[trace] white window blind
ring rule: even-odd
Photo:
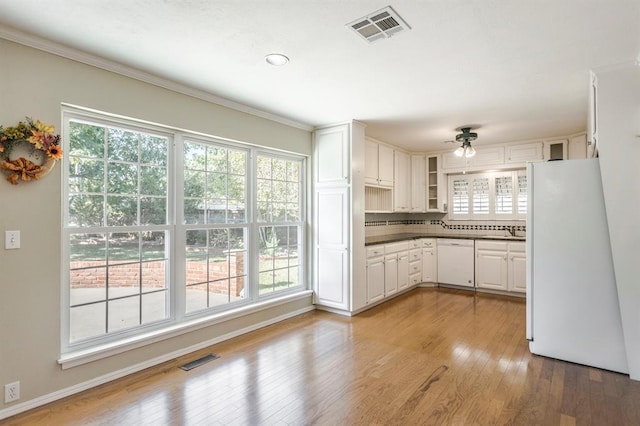
[[[513,181],[512,176],[495,177],[495,214],[513,214],[513,187],[512,183]]]
[[[527,178],[526,173],[518,172],[518,182],[517,197],[518,209],[517,211],[519,215],[526,215],[527,211]]]
[[[526,218],[527,206],[527,186],[526,171],[521,170],[517,171],[503,171],[455,175],[449,175],[449,197],[450,213],[449,218],[455,220],[489,220],[493,219],[508,220],[521,220]]]
[[[473,214],[480,214],[485,215],[489,213],[489,192],[490,188],[489,183],[489,179],[490,178],[486,177],[473,178],[473,192],[472,196],[473,200]]]
[[[453,191],[451,205],[453,214],[463,214],[465,215],[469,213],[469,182],[465,179],[453,179]]]

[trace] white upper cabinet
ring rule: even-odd
[[[585,159],[587,156],[587,138],[586,134],[580,134],[582,135],[573,136],[569,141],[568,158],[571,159]]]
[[[491,166],[500,165],[504,164],[504,160],[505,150],[503,146],[497,146],[493,147],[483,147],[480,149],[476,149],[476,155],[470,159],[473,166]]]
[[[394,185],[393,189],[394,195],[394,211],[401,212],[406,212],[410,211],[410,160],[409,155],[401,151],[395,150],[394,153]]]
[[[426,160],[424,155],[411,155],[411,212],[425,212],[426,208],[426,195],[427,189],[426,182],[427,178],[426,169]]]
[[[448,170],[472,168],[480,168],[490,166],[496,166],[503,165],[505,161],[505,150],[504,146],[496,146],[482,147],[474,146],[477,154],[472,158],[457,157],[453,151],[442,154],[442,168]]]
[[[393,150],[391,147],[381,144],[370,139],[367,139],[365,145],[365,184],[369,185],[387,187],[391,188],[393,185],[394,172],[393,161]]]
[[[568,160],[568,139],[562,139],[560,140],[553,140],[544,142],[544,160]]]
[[[316,185],[335,185],[348,184],[350,175],[350,160],[349,156],[350,138],[350,128],[347,124],[328,128],[320,129],[315,132],[315,145]]]
[[[543,142],[532,142],[523,144],[511,145],[506,145],[506,155],[505,162],[509,164],[522,164],[528,161],[539,161],[543,160]]]

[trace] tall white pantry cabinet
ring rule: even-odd
[[[313,216],[312,220],[313,274],[314,302],[318,308],[342,314],[349,315],[363,308],[366,304],[366,278],[364,217],[365,138],[364,125],[355,120],[347,123],[319,128],[314,133],[313,170]]]

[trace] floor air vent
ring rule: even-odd
[[[214,354],[210,354],[190,362],[179,367],[181,369],[185,371],[188,371],[204,364],[208,362],[219,358],[221,356]]]
[[[352,22],[347,25],[363,38],[369,42],[373,42],[379,40],[390,37],[397,33],[412,28],[389,6],[384,8]]]

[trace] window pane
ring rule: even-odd
[[[91,125],[69,121],[70,143],[67,172],[70,192],[67,207],[68,226],[98,228],[91,233],[72,233],[69,238],[69,251],[70,341],[75,342],[138,326],[144,323],[168,318],[167,299],[168,290],[167,267],[169,260],[168,231],[140,231],[140,225],[167,225],[168,138],[100,124]],[[124,227],[117,232],[110,232],[113,226]]]
[[[472,196],[473,202],[473,214],[489,214],[489,178],[475,178],[472,180],[473,190]]]
[[[527,214],[527,178],[526,174],[518,174],[518,214]]]
[[[513,214],[513,195],[512,176],[495,177],[495,213],[500,214]]]
[[[166,291],[160,291],[142,294],[141,298],[142,301],[141,305],[142,313],[141,324],[146,324],[166,319],[168,314],[167,303],[168,292]]]
[[[187,230],[187,260],[185,280],[187,284],[186,291],[186,312],[188,313],[241,301],[246,297],[245,286],[247,276],[246,257],[246,228],[228,228],[225,227],[207,230]]]
[[[89,338],[104,335],[106,332],[106,302],[70,307],[70,322],[69,339],[72,343]]]
[[[69,126],[70,141],[69,154],[70,157],[75,157],[77,156],[102,159],[104,157],[104,153],[106,133],[104,127],[72,121],[70,121]]]
[[[104,195],[71,195],[69,198],[69,221],[68,225],[72,227],[100,226],[103,225],[104,215]]]
[[[137,201],[136,197],[130,196],[107,196],[107,226],[132,226],[138,224],[137,215]]]
[[[259,293],[264,294],[287,289],[299,285],[298,268],[298,258],[299,248],[298,244],[300,228],[296,226],[280,226],[276,227],[260,227],[259,280]]]
[[[107,305],[108,327],[108,332],[113,332],[134,327],[141,324],[141,308],[140,304],[141,300],[139,295],[136,295],[109,301]]]
[[[167,166],[167,138],[148,135],[140,134],[140,159],[141,163],[149,164],[153,164],[161,166]]]
[[[114,128],[109,128],[108,133],[107,150],[109,159],[115,161],[138,162],[138,134],[130,131]]]
[[[188,142],[185,142],[183,151],[184,153],[184,164],[185,170],[205,170],[206,164],[206,147],[200,144]]]
[[[140,193],[146,195],[164,196],[167,192],[167,171],[165,167],[149,166],[144,166],[140,168]]]
[[[100,160],[94,160],[76,157],[70,158],[69,169],[69,191],[73,193],[102,193],[104,189],[104,161]]]
[[[453,180],[452,210],[453,214],[469,214],[469,192],[468,188],[469,184],[467,180]]]

